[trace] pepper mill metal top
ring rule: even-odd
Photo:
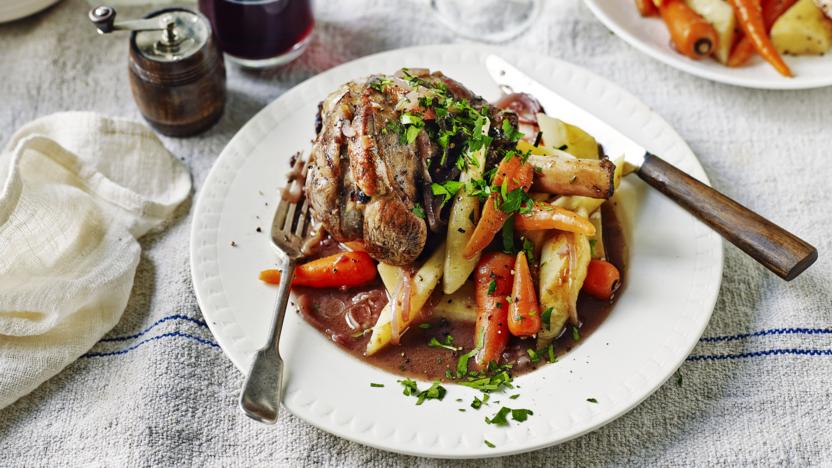
[[[211,34],[210,26],[207,20],[199,14],[184,10],[172,10],[151,18],[121,21],[116,21],[116,12],[114,8],[107,6],[98,6],[90,10],[89,19],[97,26],[99,34],[106,34],[115,31],[134,31],[136,48],[148,59],[161,62],[172,62],[182,60],[192,55],[201,49],[206,43]]]
[[[108,6],[98,6],[90,9],[89,18],[102,34],[118,31],[131,31],[128,53],[128,68],[131,90],[137,106],[147,121],[160,132],[172,136],[186,136],[198,133],[213,125],[221,116],[226,98],[226,78],[223,57],[212,37],[210,22],[203,15],[183,8],[168,8],[151,12],[142,19],[122,21],[116,21],[116,10]]]

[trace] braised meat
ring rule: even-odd
[[[440,232],[444,224],[442,198],[433,196],[431,183],[457,179],[459,175],[455,140],[465,138],[465,129],[459,129],[459,136],[449,130],[440,144],[438,119],[429,103],[436,99],[454,99],[489,117],[493,131],[490,151],[499,149],[501,144],[500,122],[505,118],[516,120],[514,114],[492,107],[460,84],[439,73],[411,69],[403,70],[392,76],[378,75],[347,83],[328,96],[321,104],[316,138],[310,156],[306,188],[313,218],[339,242],[362,241],[370,255],[382,262],[402,266],[411,264],[422,252],[431,231]]]

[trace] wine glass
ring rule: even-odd
[[[468,39],[494,43],[503,42],[513,38],[527,30],[536,18],[540,16],[542,8],[542,0],[431,0],[431,6],[438,20],[457,34]]]

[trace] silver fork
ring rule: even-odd
[[[304,256],[303,248],[311,223],[307,221],[309,202],[302,194],[300,199],[293,204],[281,198],[272,224],[271,235],[273,245],[284,254],[280,282],[270,334],[266,344],[257,353],[244,384],[240,399],[240,408],[247,416],[262,423],[273,424],[277,421],[282,391],[283,362],[279,353],[279,339],[290,293],[292,278],[297,261]],[[302,205],[299,211],[297,206],[302,200]]]

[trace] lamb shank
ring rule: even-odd
[[[372,257],[385,263],[402,266],[411,264],[422,252],[430,231],[439,232],[444,225],[442,214],[442,197],[433,196],[431,183],[458,179],[459,169],[455,164],[459,150],[455,140],[465,136],[449,133],[443,145],[438,142],[435,109],[429,105],[434,99],[447,98],[466,103],[498,124],[507,117],[517,124],[515,114],[491,106],[460,84],[437,72],[404,69],[392,76],[378,75],[347,83],[332,93],[320,104],[316,138],[311,153],[305,187],[313,218],[338,242],[361,241]],[[503,137],[498,125],[492,125],[490,152],[501,146]]]

